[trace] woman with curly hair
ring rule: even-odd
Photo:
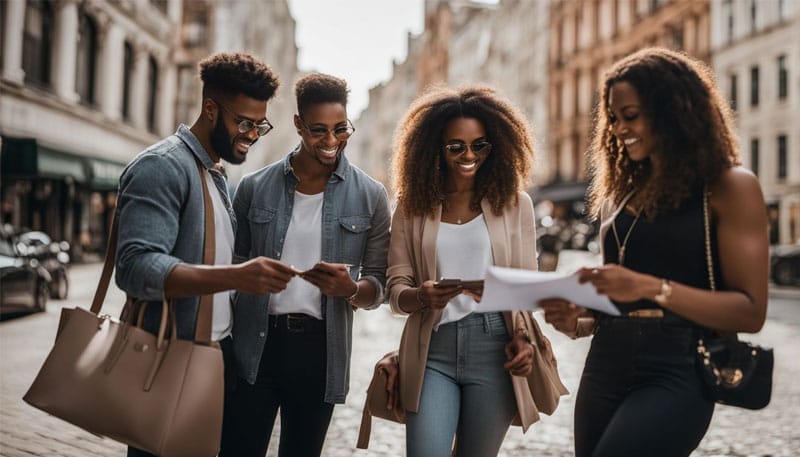
[[[408,315],[399,353],[399,396],[406,413],[408,457],[450,456],[454,440],[459,457],[496,455],[512,420],[525,429],[538,419],[539,410],[551,414],[565,390],[559,379],[550,344],[528,312],[480,313],[481,286],[448,285],[437,278],[482,279],[489,265],[536,269],[534,220],[531,200],[524,190],[530,172],[533,155],[532,139],[523,117],[490,87],[467,86],[454,89],[436,87],[414,102],[398,128],[395,139],[394,173],[398,204],[392,223],[387,287],[392,310]]]
[[[594,333],[576,400],[575,421],[575,448],[577,457],[630,455],[687,456],[697,447],[708,428],[715,407],[695,369],[693,353],[699,336],[712,330],[724,332],[758,332],[764,323],[767,303],[768,243],[765,204],[757,178],[741,167],[730,112],[714,84],[712,72],[700,62],[673,51],[655,48],[636,52],[613,65],[602,84],[591,157],[594,173],[589,205],[600,219],[604,267],[581,269],[581,280],[591,282],[599,292],[612,298],[622,313],[621,318],[591,312],[560,299],[542,302],[546,321],[573,337]]]

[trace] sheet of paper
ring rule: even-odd
[[[543,299],[550,298],[562,298],[581,306],[612,315],[620,315],[619,311],[607,296],[598,294],[591,283],[579,284],[577,272],[569,275],[552,272],[541,272],[519,269],[491,266],[487,271],[482,299],[478,307],[481,312],[519,310],[534,310],[539,309],[538,302]]]

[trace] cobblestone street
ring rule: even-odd
[[[119,443],[92,435],[27,405],[21,399],[51,347],[61,306],[89,306],[100,269],[99,264],[73,266],[70,272],[71,294],[67,301],[50,301],[47,312],[0,322],[0,456],[16,457],[39,456],[123,456],[125,451]],[[708,434],[694,456],[797,456],[800,446],[800,383],[796,382],[800,374],[800,292],[790,291],[770,298],[770,317],[761,333],[745,338],[775,348],[776,360],[772,403],[764,410],[755,412],[729,407],[718,407]],[[370,449],[366,451],[355,450],[355,445],[365,393],[375,361],[399,343],[403,320],[390,315],[386,305],[378,311],[358,312],[356,317],[350,392],[347,404],[337,406],[329,431],[324,456],[404,456],[404,430],[400,425],[374,419]],[[545,416],[524,435],[519,428],[511,428],[501,450],[501,456],[572,456],[572,413],[574,396],[563,397],[560,407],[552,417]],[[589,340],[572,341],[543,325],[554,346],[563,380],[570,391],[575,392]],[[107,302],[122,305],[122,293],[112,287]],[[277,441],[275,436],[268,455],[276,455]],[[118,309],[103,309],[114,316]]]

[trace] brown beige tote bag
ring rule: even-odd
[[[116,321],[101,313],[114,264],[117,229],[113,221],[103,272],[90,310],[79,308],[63,310],[54,346],[24,399],[29,404],[95,434],[106,436],[129,445],[163,457],[211,457],[217,454],[220,442],[224,394],[222,354],[217,343],[211,342],[212,295],[201,298],[193,341],[177,339],[172,305],[164,301],[158,334],[152,334],[141,328],[143,309],[135,316],[133,300],[129,299],[123,312],[124,322]],[[202,167],[199,167],[203,185],[205,209],[205,234],[204,263],[211,264],[214,259],[214,236],[213,211]]]

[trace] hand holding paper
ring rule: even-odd
[[[562,298],[581,306],[612,315],[620,315],[620,313],[607,296],[598,294],[594,286],[590,283],[580,284],[578,272],[567,276],[559,273],[546,272],[491,266],[487,271],[482,299],[480,307],[481,312],[519,310],[535,310],[539,308],[538,304],[540,300],[552,298]]]

